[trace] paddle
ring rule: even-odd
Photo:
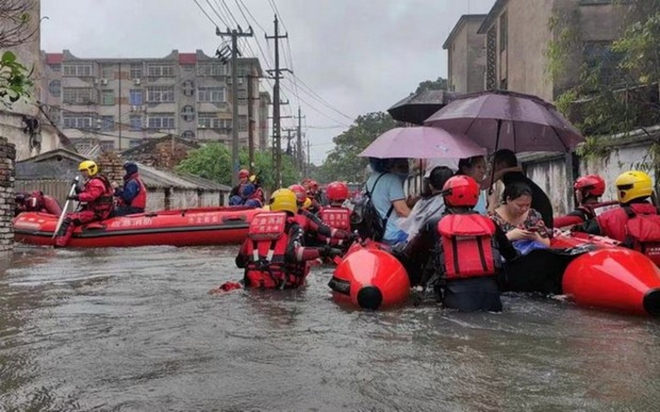
[[[73,196],[79,181],[79,176],[76,176],[70,190],[68,194],[67,199],[63,208],[54,232],[52,238],[54,239],[59,231],[62,224],[68,208],[70,200],[69,197]]]

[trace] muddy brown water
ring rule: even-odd
[[[224,281],[241,278],[233,263],[236,247],[198,248],[151,247],[130,249],[54,250],[49,248],[21,247],[3,259],[0,274],[0,410],[5,411],[518,411],[658,411],[660,402],[660,321],[579,308],[567,302],[519,295],[504,296],[504,313],[461,314],[440,309],[431,303],[378,312],[367,312],[338,307],[331,299],[327,284],[332,268],[315,268],[305,288],[293,291],[263,292],[234,291],[218,297],[207,292]]]

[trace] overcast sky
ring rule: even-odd
[[[227,7],[244,30],[248,25],[241,12],[245,13],[256,34],[242,48],[245,56],[258,56],[264,69],[274,67],[273,41],[266,42],[263,34],[273,35],[274,3],[288,38],[281,41],[281,66],[292,69],[298,80],[287,74],[282,86],[283,100],[289,100],[291,104],[283,107],[283,115],[291,115],[300,104],[304,118],[304,131],[311,141],[311,160],[319,165],[333,147],[332,138],[345,130],[357,116],[374,111],[383,111],[413,91],[421,81],[447,76],[447,53],[441,46],[462,14],[487,13],[496,0],[197,0],[215,23],[210,22],[193,0],[41,0],[43,17],[41,47],[48,52],[60,52],[66,48],[78,57],[163,57],[176,48],[181,52],[192,52],[199,48],[211,56],[224,40],[215,36],[215,24],[226,30],[226,22],[232,22]],[[282,127],[294,127],[294,119],[283,119]],[[262,80],[262,89],[272,92],[272,84]],[[244,4],[255,20],[243,9]],[[256,43],[267,56],[266,61]]]

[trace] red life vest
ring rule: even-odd
[[[497,260],[496,250],[493,246],[494,235],[496,230],[494,222],[490,218],[474,213],[472,214],[450,214],[441,219],[437,226],[437,230],[439,234],[443,257],[445,279],[450,280],[475,277],[492,276],[496,274]]]
[[[611,201],[607,202],[603,202],[594,204],[589,204],[582,206],[587,212],[591,218],[597,217],[610,210],[615,209],[620,207],[620,203],[616,201]]]
[[[658,210],[654,205],[648,204],[633,204],[629,206],[622,207],[628,217],[628,221],[626,224],[626,238],[624,243],[629,247],[639,252],[644,254],[656,264],[656,266],[660,266],[660,216],[658,216]]]
[[[657,215],[657,210],[654,205],[647,203],[634,203],[627,207],[621,207],[610,210],[596,217],[596,221],[600,229],[602,235],[621,242],[626,242],[626,227],[630,217],[626,210],[627,209],[638,215]]]
[[[102,175],[97,175],[88,180],[85,186],[86,189],[91,186],[103,185],[103,194],[92,201],[87,203],[83,210],[92,210],[98,219],[104,219],[108,217],[114,208],[114,190],[106,177]]]
[[[289,240],[286,230],[289,219],[285,212],[266,212],[256,215],[253,219],[248,230],[247,251],[249,261],[246,267],[244,280],[247,287],[274,288],[296,287],[304,282],[304,276],[299,273],[294,266],[285,264],[285,255]]]
[[[133,199],[130,204],[126,205],[134,208],[138,208],[145,209],[147,196],[147,191],[143,183],[139,177],[139,173],[134,173],[125,181],[124,186],[125,188],[127,183],[133,180],[137,183],[139,187],[137,195]],[[117,201],[119,205],[125,205],[125,203],[121,197],[117,197]]]
[[[349,209],[341,207],[334,207],[330,206],[322,208],[319,213],[319,217],[323,223],[332,228],[350,232],[351,228],[351,223],[350,219],[351,213]],[[344,246],[346,242],[342,239],[333,239],[319,234],[318,237],[321,241],[333,246]]]

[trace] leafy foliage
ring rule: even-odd
[[[5,107],[9,108],[15,102],[24,97],[29,97],[31,88],[33,84],[29,77],[32,74],[28,72],[25,66],[18,62],[14,53],[10,51],[5,51],[0,58],[0,100]]]
[[[337,180],[343,180],[351,182],[362,180],[364,171],[369,159],[357,155],[379,136],[390,129],[397,127],[397,123],[389,114],[382,112],[373,112],[358,117],[349,129],[333,139],[335,146],[319,169],[319,180],[326,182]]]
[[[187,157],[177,166],[177,170],[189,173],[230,186],[232,179],[231,160],[231,151],[227,145],[219,143],[210,143],[201,148],[190,152]],[[260,180],[263,186],[269,189],[276,189],[274,178],[274,165],[271,151],[260,151],[255,153],[255,168],[254,172],[259,174]],[[296,169],[294,159],[290,156],[282,154],[282,175],[283,185],[287,186],[294,183],[298,180],[298,173]],[[246,148],[239,153],[240,164],[248,165],[248,152]]]
[[[435,90],[447,90],[447,79],[441,78],[443,77],[438,77],[435,81],[429,80],[424,81],[420,83],[414,93],[418,93],[422,91]]]

